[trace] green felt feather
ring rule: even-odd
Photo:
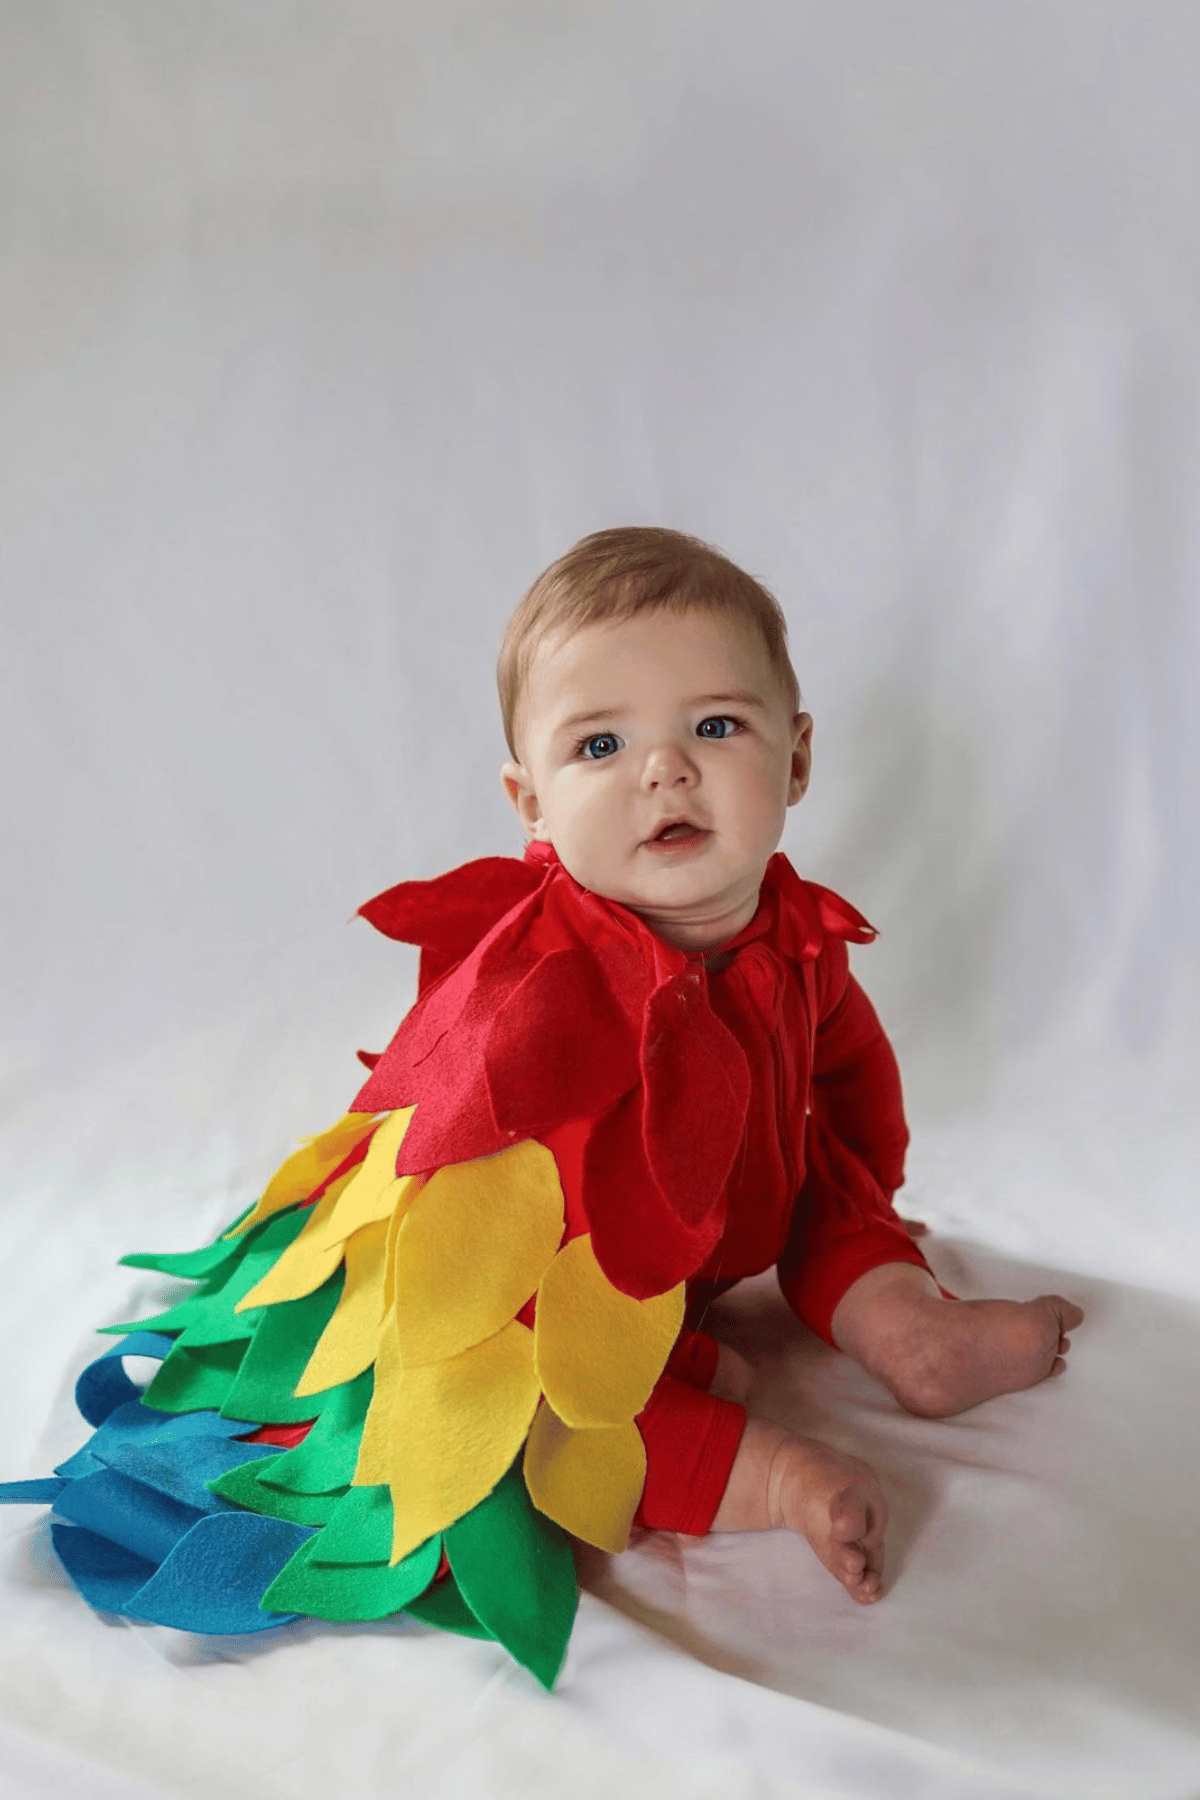
[[[393,1538],[393,1509],[387,1485],[351,1487],[342,1499],[331,1520],[312,1542],[312,1562],[332,1567],[390,1561]]]
[[[314,1294],[264,1308],[240,1368],[236,1382],[220,1408],[223,1417],[262,1423],[304,1423],[320,1415],[328,1403],[328,1394],[295,1398],[294,1390],[321,1335],[338,1304],[344,1282],[344,1268],[339,1268]]]
[[[242,1259],[223,1273],[223,1283],[219,1290],[206,1298],[202,1314],[185,1328],[181,1340],[186,1346],[251,1337],[265,1309],[254,1307],[238,1314],[236,1306],[262,1278],[300,1233],[307,1221],[307,1215],[301,1211],[285,1214],[266,1222],[259,1232],[251,1234],[254,1241]]]
[[[578,1604],[578,1588],[568,1534],[534,1507],[515,1465],[483,1501],[445,1530],[445,1547],[450,1566],[470,1611],[548,1690],[552,1687],[564,1660]]]
[[[122,1334],[135,1330],[178,1331],[187,1347],[251,1338],[263,1309],[253,1308],[239,1314],[234,1310],[240,1300],[258,1283],[307,1223],[307,1213],[297,1210],[271,1219],[244,1241],[246,1247],[203,1282],[199,1290],[156,1317],[102,1328],[109,1334]]]
[[[161,1411],[178,1413],[201,1410],[220,1410],[234,1388],[239,1370],[248,1348],[246,1341],[242,1340],[190,1349],[177,1343],[168,1354],[142,1397],[146,1405]]]
[[[447,1574],[437,1581],[418,1597],[405,1603],[404,1610],[419,1621],[462,1635],[488,1640],[494,1639],[494,1633],[478,1619],[467,1604],[452,1574]]]
[[[308,1399],[308,1408],[319,1406],[321,1411],[306,1438],[299,1445],[274,1459],[262,1478],[272,1487],[300,1494],[323,1494],[346,1489],[352,1482],[366,1415],[372,1397],[374,1374],[370,1368],[353,1380]]]
[[[240,1257],[255,1235],[253,1231],[233,1240],[226,1236],[253,1208],[248,1206],[210,1245],[192,1251],[175,1253],[131,1253],[120,1258],[120,1265],[154,1271],[184,1279],[202,1279],[210,1276],[224,1264]]]
[[[262,1460],[240,1464],[228,1470],[207,1485],[211,1491],[248,1510],[264,1516],[279,1518],[298,1525],[323,1526],[331,1519],[342,1497],[341,1493],[310,1495],[292,1493],[270,1487],[261,1479],[276,1458],[268,1456]]]
[[[419,1596],[431,1584],[441,1557],[441,1538],[434,1536],[393,1568],[385,1561],[353,1566],[333,1566],[317,1563],[313,1553],[323,1534],[305,1543],[268,1588],[261,1604],[268,1610],[298,1612],[338,1622],[379,1620],[395,1613]]]

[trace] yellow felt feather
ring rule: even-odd
[[[385,1318],[390,1318],[394,1311],[395,1297],[395,1278],[396,1258],[399,1234],[407,1209],[398,1207],[387,1221],[383,1291],[382,1301]]]
[[[631,1418],[644,1407],[678,1336],[684,1318],[685,1290],[683,1283],[661,1295],[640,1301],[621,1293],[608,1280],[596,1260],[589,1233],[572,1239],[560,1250],[544,1273],[538,1289],[535,1328],[535,1359],[540,1383],[552,1408],[566,1424],[579,1428],[615,1426]]]
[[[403,1452],[392,1429],[391,1419],[404,1371],[396,1341],[393,1310],[388,1309],[382,1322],[374,1369],[372,1400],[365,1418],[352,1485],[366,1486],[387,1484]],[[387,1278],[385,1264],[385,1300]]]
[[[280,1165],[251,1212],[225,1235],[229,1237],[240,1235],[270,1216],[308,1198],[313,1192],[375,1126],[376,1115],[365,1113],[348,1113],[325,1131],[302,1142],[300,1147]]]
[[[528,1435],[523,1462],[525,1482],[534,1505],[574,1535],[614,1554],[626,1549],[631,1525],[643,1490],[646,1468],[645,1447],[633,1420],[616,1426],[576,1431],[560,1420],[548,1404],[539,1406]]]
[[[330,1248],[323,1244],[324,1229],[336,1206],[345,1186],[357,1171],[353,1169],[333,1183],[311,1210],[311,1216],[297,1238],[283,1251],[264,1277],[237,1303],[234,1310],[239,1313],[258,1306],[271,1305],[305,1296],[315,1291],[333,1274],[342,1261],[343,1247],[340,1243]]]
[[[563,1196],[553,1153],[529,1139],[489,1156],[443,1167],[433,1173],[407,1209],[396,1241],[394,1275],[395,1320],[401,1357],[414,1367],[439,1362],[491,1337],[514,1316],[534,1292],[556,1253],[564,1226]]]
[[[337,1308],[323,1332],[294,1391],[298,1398],[353,1380],[376,1360],[383,1309],[383,1285],[388,1221],[382,1220],[367,1226],[347,1240],[344,1249],[346,1268],[345,1284]]]
[[[342,1241],[364,1226],[390,1217],[398,1206],[406,1206],[424,1181],[424,1175],[397,1176],[395,1170],[396,1156],[416,1107],[396,1109],[381,1123],[369,1146],[363,1162],[353,1173],[353,1179],[343,1192],[341,1203],[327,1223],[323,1240],[330,1246]]]
[[[538,1399],[530,1330],[515,1319],[489,1339],[444,1362],[415,1368],[401,1366],[391,1320],[381,1336],[373,1399],[366,1420],[354,1480],[357,1485],[389,1484],[394,1511],[393,1565],[435,1532],[441,1531],[484,1499],[513,1461],[527,1433]]]

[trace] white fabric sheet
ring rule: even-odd
[[[1197,1169],[1198,613],[1195,12],[1190,7],[919,5],[417,4],[15,4],[0,19],[0,553],[4,995],[0,1475],[41,1474],[79,1441],[69,1393],[98,1323],[152,1309],[162,1284],[114,1266],[122,1250],[197,1244],[246,1203],[295,1138],[335,1117],[356,1085],[355,1047],[381,1047],[411,997],[415,958],[345,920],[382,886],[519,844],[500,794],[491,660],[504,618],[538,568],[588,529],[664,521],[718,542],[780,593],[817,739],[814,783],[783,844],[802,872],[842,890],[883,929],[855,964],[898,1044],[915,1135],[905,1209],[929,1219],[936,1272],[959,1294],[1065,1292],[1087,1307],[1066,1378],[938,1425],[916,1420],[792,1323],[767,1277],[719,1304],[720,1329],[757,1364],[756,1405],[873,1460],[892,1504],[886,1599],[859,1611],[788,1538],[642,1539],[620,1560],[594,1558],[563,1683],[548,1698],[498,1650],[404,1624],[205,1642],[96,1619],[70,1591],[33,1511],[0,1516],[0,1795],[27,1798],[638,1795],[1190,1800],[1200,1794]]]

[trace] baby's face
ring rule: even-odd
[[[636,910],[659,935],[685,948],[704,949],[734,935],[753,917],[766,864],[779,842],[787,809],[807,787],[811,722],[807,714],[793,714],[757,630],[747,621],[719,613],[658,611],[550,637],[538,648],[519,709],[519,762],[504,765],[503,780],[530,836],[550,841],[568,872],[584,887]]]

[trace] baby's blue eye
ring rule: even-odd
[[[699,723],[696,729],[696,736],[712,739],[722,739],[730,735],[739,722],[728,716],[710,716]]]
[[[620,739],[613,733],[598,733],[584,740],[580,746],[580,752],[586,759],[597,760],[609,757],[620,747]]]

